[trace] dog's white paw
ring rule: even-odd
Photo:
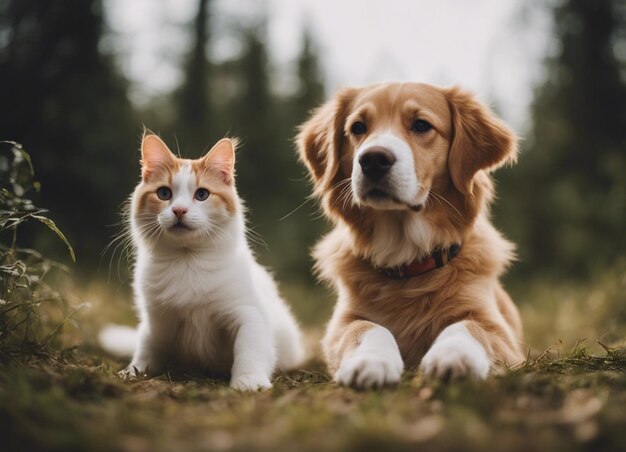
[[[468,334],[457,334],[439,338],[425,355],[420,365],[420,369],[428,376],[444,379],[456,379],[466,377],[470,377],[480,379],[486,379],[489,373],[491,364],[488,356],[482,345]]]
[[[357,352],[344,358],[335,376],[335,381],[340,384],[346,386],[350,386],[361,389],[377,388],[389,385],[395,385],[400,381],[403,370],[403,363],[400,356],[382,356]]]
[[[241,391],[256,391],[260,389],[268,389],[272,387],[272,385],[269,379],[266,375],[259,373],[258,374],[246,373],[247,374],[242,374],[232,378],[231,380],[230,387],[236,390]]]

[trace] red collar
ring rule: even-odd
[[[393,267],[377,268],[380,272],[393,279],[406,279],[421,275],[435,269],[443,267],[451,260],[458,255],[461,249],[461,244],[453,244],[447,248],[438,248],[428,256],[422,259],[416,260],[404,265]]]

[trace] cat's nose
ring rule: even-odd
[[[188,211],[188,209],[184,207],[173,207],[172,210],[176,217],[180,218],[184,216]]]

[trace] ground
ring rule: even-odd
[[[93,312],[77,319],[74,347],[26,354],[0,353],[0,436],[4,450],[113,450],[136,451],[183,450],[381,450],[626,450],[626,353],[623,347],[626,277],[621,269],[586,285],[541,283],[518,290],[529,346],[529,361],[520,367],[494,375],[484,382],[466,381],[446,383],[425,379],[419,372],[407,371],[399,387],[376,391],[357,391],[336,386],[315,357],[301,371],[277,376],[272,390],[247,395],[230,390],[226,383],[199,376],[171,375],[135,382],[122,382],[116,373],[125,363],[104,356],[93,340],[99,319],[116,317],[106,310],[120,308],[108,298],[106,308],[100,305],[98,290],[89,289]],[[319,319],[304,325],[314,339],[321,334]],[[309,301],[295,312],[301,317],[312,309]],[[319,309],[321,318],[327,316],[332,300]],[[310,298],[324,297],[328,294],[308,293]]]
[[[518,370],[491,377],[485,382],[463,382],[448,384],[424,380],[420,375],[408,372],[399,387],[373,392],[361,392],[335,386],[315,361],[308,365],[311,370],[278,376],[272,390],[253,394],[240,394],[229,389],[225,383],[185,376],[181,379],[164,377],[130,383],[119,381],[115,372],[120,364],[69,352],[52,360],[37,358],[29,363],[9,364],[2,373],[0,407],[6,450],[126,450],[130,451],[260,449],[309,450],[395,449],[456,450],[625,450],[626,356],[618,351],[600,358],[590,357],[580,350],[564,358],[544,357]]]

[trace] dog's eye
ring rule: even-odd
[[[366,133],[367,131],[367,127],[362,122],[356,121],[351,127],[351,132],[355,135],[361,135]]]
[[[424,133],[432,129],[432,125],[426,121],[418,119],[419,120],[415,120],[411,128],[412,131],[419,133]]]
[[[158,188],[156,192],[157,196],[160,200],[169,200],[172,196],[172,192],[170,188],[165,186],[163,186]]]
[[[194,195],[194,198],[199,201],[203,201],[207,199],[208,198],[210,193],[207,189],[202,188],[198,188],[200,189],[197,189]]]

